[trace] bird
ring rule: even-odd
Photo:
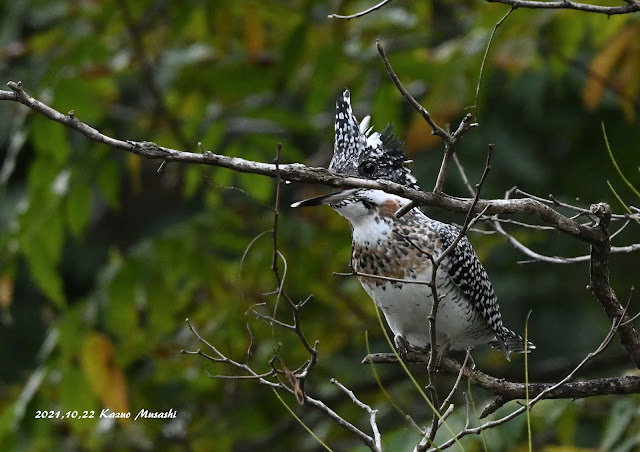
[[[392,333],[398,350],[404,352],[413,349],[421,351],[431,349],[429,319],[434,299],[431,287],[425,282],[431,282],[434,263],[460,235],[460,228],[432,219],[416,206],[398,219],[394,214],[411,200],[377,189],[351,188],[292,203],[292,207],[328,205],[349,221],[352,233],[351,267],[364,289],[381,310]],[[503,325],[498,300],[488,275],[466,236],[462,235],[450,252],[444,257],[436,270],[435,282],[438,305],[435,323],[437,356],[443,356],[452,350],[469,351],[478,345],[487,344],[502,351],[509,362],[511,353],[535,350],[535,345]],[[419,190],[417,181],[408,168],[402,142],[394,136],[391,123],[381,133],[373,132],[368,115],[359,124],[352,110],[349,90],[345,89],[336,102],[334,154],[329,166],[330,171],[340,175],[373,180],[387,180]]]

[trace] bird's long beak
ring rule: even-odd
[[[291,208],[314,206],[330,204],[336,203],[344,200],[352,196],[359,189],[348,189],[340,191],[326,194],[304,200],[299,201],[291,204]]]

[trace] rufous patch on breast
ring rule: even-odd
[[[389,199],[380,206],[379,211],[381,216],[393,217],[397,211],[402,205],[396,200],[392,199]]]

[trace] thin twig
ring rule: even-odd
[[[446,398],[444,400],[440,408],[441,412],[445,407],[449,405],[452,398],[458,387],[463,375],[464,370],[470,357],[470,352],[471,351],[467,350],[464,359],[457,376],[455,382]]]
[[[381,437],[378,426],[377,427],[376,417],[378,410],[374,410],[368,405],[362,402],[355,396],[354,392],[347,388],[339,382],[334,378],[331,378],[330,382],[338,387],[349,396],[350,399],[360,408],[364,410],[369,414],[370,418],[370,423],[374,436],[376,446],[379,451],[383,450],[382,449],[381,442]]]
[[[474,197],[476,193],[467,176],[464,168],[459,159],[458,155],[454,153],[452,158],[457,168],[461,178],[471,197]]]
[[[399,78],[392,68],[381,43],[380,40],[376,40],[376,46],[387,72],[399,91],[403,96],[423,118],[429,124],[432,129],[432,133],[440,137],[445,141],[449,139],[449,134],[443,128],[439,127],[431,117],[429,113],[406,89],[399,80]]]
[[[382,0],[381,2],[363,11],[350,15],[344,15],[332,14],[328,15],[328,18],[331,18],[348,20],[361,17],[368,14],[381,8],[392,0]]]
[[[335,276],[356,276],[358,277],[375,279],[392,282],[407,284],[412,284],[432,286],[432,281],[416,280],[405,279],[372,274],[352,270],[351,272],[333,272],[332,274]],[[402,237],[407,238],[400,234],[398,234]]]
[[[450,159],[455,153],[457,143],[461,140],[464,133],[472,127],[477,126],[477,123],[472,123],[472,116],[469,112],[462,120],[456,131],[449,135],[447,140],[445,140],[445,145],[444,154],[434,188],[434,193],[441,193],[444,185],[444,181]]]
[[[475,101],[473,107],[474,112],[477,112],[477,108],[478,104],[479,94],[483,77],[484,68],[491,44],[495,35],[497,30],[512,12],[514,11],[515,7],[512,6],[507,12],[495,25],[490,35],[481,64],[479,73],[478,82],[476,88]],[[477,121],[477,114],[476,119]]]

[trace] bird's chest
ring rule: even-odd
[[[477,315],[443,268],[438,269],[435,280],[432,279],[433,264],[430,257],[436,258],[442,251],[439,241],[426,229],[418,231],[407,225],[400,227],[389,227],[389,225],[378,224],[372,225],[366,230],[354,228],[352,264],[364,289],[382,310],[393,332],[404,336],[412,346],[425,347],[430,343],[428,335],[428,317],[431,313],[433,302],[433,294],[430,285],[434,280],[439,301],[437,319],[438,341],[448,341],[463,334],[465,330],[475,323]]]
[[[440,252],[440,245],[425,228],[418,229],[410,225],[392,221],[387,218],[373,215],[368,221],[353,228],[353,243],[352,264],[354,269],[359,273],[372,276],[360,276],[360,280],[367,291],[385,290],[388,285],[400,289],[407,285],[399,280],[422,281],[431,281],[432,259],[437,257]]]

